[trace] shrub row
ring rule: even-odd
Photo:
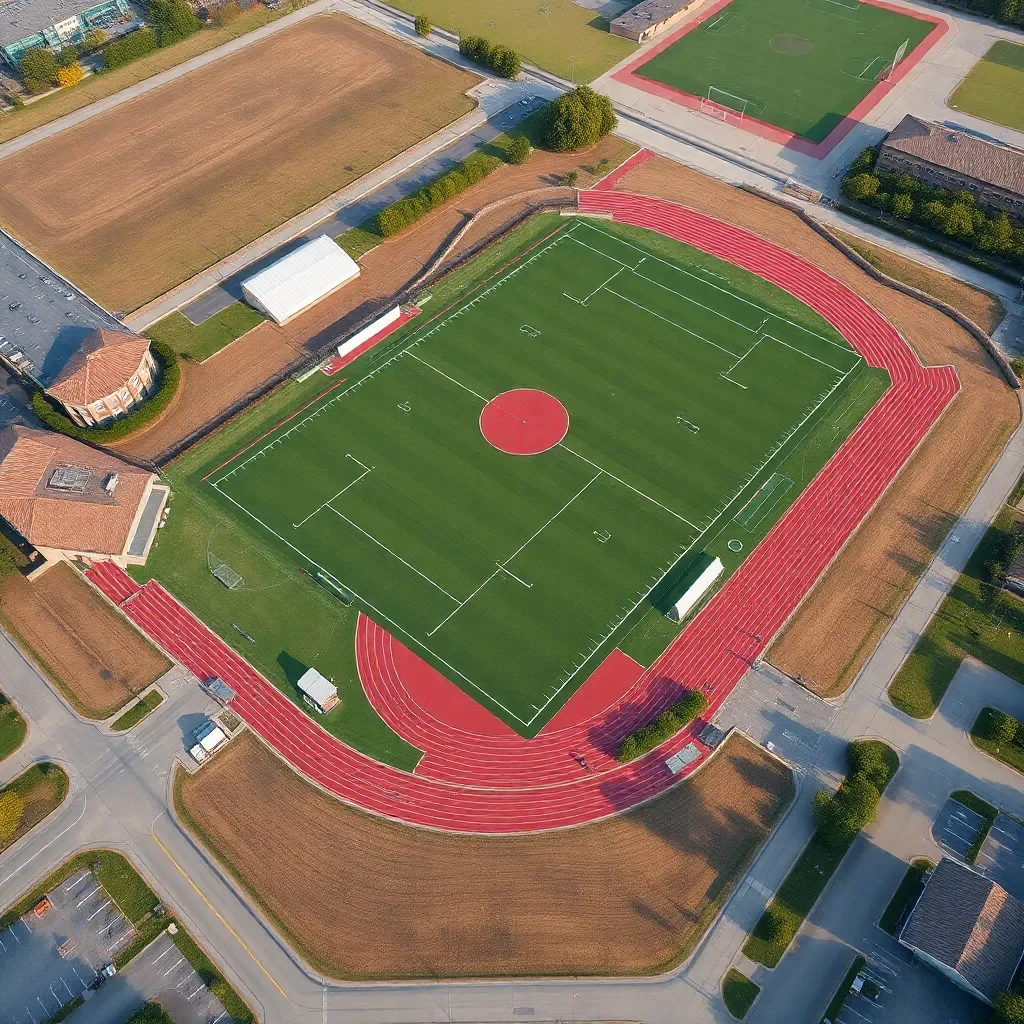
[[[651,722],[631,734],[624,739],[616,754],[617,761],[628,762],[647,753],[675,734],[690,722],[707,710],[708,701],[704,693],[698,690],[690,690],[678,701],[672,705]]]
[[[108,45],[103,52],[104,68],[110,70],[122,66],[147,54],[158,48],[156,33],[151,28],[141,28],[130,33]]]
[[[1024,27],[1024,4],[1019,0],[935,0],[940,4],[954,9],[967,11],[1008,25]]]
[[[850,771],[836,793],[832,794],[825,788],[815,794],[814,813],[818,835],[833,847],[844,848],[851,843],[858,832],[874,819],[881,795],[898,767],[898,756],[886,744],[870,741],[855,741],[848,746],[848,760]]]
[[[501,45],[493,45],[481,36],[462,36],[459,41],[460,53],[476,63],[487,68],[499,76],[510,79],[516,78],[521,71],[521,57],[514,51]]]
[[[876,208],[902,221],[910,221],[964,245],[1024,268],[1024,228],[1015,226],[1006,213],[989,213],[978,208],[971,191],[950,191],[934,187],[919,181],[908,174],[890,174],[876,171],[877,151],[869,147],[859,155],[844,178],[841,189],[848,198]]]
[[[78,426],[65,414],[40,390],[32,393],[31,402],[34,413],[45,425],[56,431],[79,440],[102,444],[122,439],[137,431],[163,411],[175,395],[180,384],[180,368],[177,356],[170,347],[160,342],[150,341],[150,348],[157,360],[160,379],[158,387],[144,402],[109,426],[91,428]]]
[[[433,180],[411,196],[393,203],[378,214],[378,226],[381,236],[391,237],[484,178],[503,163],[499,157],[478,153],[472,155],[453,169]]]

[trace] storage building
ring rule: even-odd
[[[720,558],[715,557],[703,570],[695,580],[691,583],[668,611],[668,617],[675,621],[682,621],[691,610],[707,592],[724,570],[724,566]]]
[[[0,54],[12,68],[18,68],[23,55],[30,50],[46,47],[55,50],[67,45],[81,43],[87,31],[93,28],[108,29],[115,24],[132,18],[132,9],[127,0],[104,0],[94,5],[79,5],[70,0],[0,0]]]
[[[314,668],[309,668],[298,680],[298,688],[303,694],[303,700],[321,714],[329,711],[339,703],[336,687]]]
[[[308,309],[358,276],[360,271],[354,260],[328,236],[322,235],[311,240],[256,274],[242,282],[243,295],[250,304],[280,325]]]

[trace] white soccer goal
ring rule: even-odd
[[[885,81],[889,81],[897,66],[903,59],[908,49],[910,40],[908,39],[901,44],[897,50],[892,63],[885,75]]]
[[[700,112],[727,122],[732,118],[738,122],[743,120],[750,101],[749,99],[719,88],[709,85],[707,95],[700,98]]]

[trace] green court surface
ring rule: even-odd
[[[949,102],[950,107],[1017,130],[1024,130],[1024,46],[1001,39],[995,43],[975,66],[952,95]]]
[[[909,55],[934,28],[931,22],[855,0],[735,0],[637,69],[635,73],[816,142],[824,140],[889,71],[903,42]]]
[[[431,321],[419,322],[351,368],[346,381],[209,475],[204,487],[232,517],[336,593],[345,595],[518,732],[534,735],[585,680],[604,654],[647,614],[694,558],[718,554],[733,571],[877,397],[884,384],[823,320],[765,282],[709,258],[685,261],[686,248],[657,236],[578,220],[560,230]],[[541,389],[565,405],[571,422],[565,440],[537,456],[508,455],[493,447],[481,433],[480,414],[491,398],[517,388]]]

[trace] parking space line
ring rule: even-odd
[[[75,965],[71,965],[74,972],[79,982],[83,984],[83,990],[87,987],[87,983],[85,983],[81,976],[77,971],[77,969],[73,966]]]
[[[99,936],[105,932],[110,932],[114,925],[125,920],[124,916],[119,913],[113,919],[96,932]],[[108,937],[112,937],[109,934]]]
[[[108,898],[105,902],[86,919],[90,921],[96,916],[113,903],[112,898]]]
[[[201,984],[193,993],[187,996],[187,999],[190,1001],[197,995],[201,993],[205,988],[205,984]]]
[[[101,888],[101,887],[98,883],[91,891],[78,902],[76,909],[80,908],[91,896]]]
[[[164,973],[164,977],[166,977],[176,969],[181,963],[185,961],[185,957],[180,957],[182,958],[178,961],[170,968]]]
[[[112,945],[108,947],[108,952],[113,950],[123,943],[126,938],[130,937],[133,933],[132,929],[126,929],[126,931],[121,934]]]
[[[213,1022],[213,1024],[218,1024],[219,1021],[225,1016],[227,1011],[225,1009]]]
[[[161,959],[169,953],[177,948],[172,944],[161,953],[152,961],[152,965],[154,965]]]
[[[32,934],[32,930],[29,926],[27,922],[24,918],[20,918],[20,922],[29,934],[30,935]],[[13,930],[13,923],[12,928]]]
[[[8,930],[14,938],[19,945],[22,942],[18,938],[16,933],[12,924]]]
[[[68,892],[82,881],[89,876],[90,872],[85,870],[83,873],[71,882],[66,885],[63,891]]]

